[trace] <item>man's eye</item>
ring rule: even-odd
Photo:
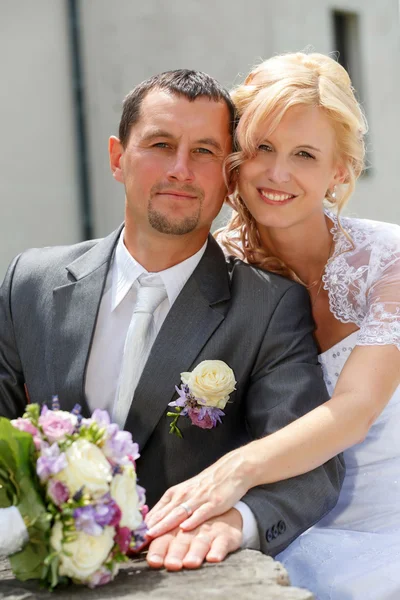
[[[315,159],[315,157],[308,152],[306,151],[300,151],[299,153],[298,151],[298,156],[303,157],[301,158],[311,159]]]
[[[153,147],[160,148],[168,148],[170,147],[169,144],[168,144],[164,142],[158,142],[153,145]]]
[[[196,148],[195,151],[195,153],[202,154],[211,155],[212,153],[209,149],[203,148]]]

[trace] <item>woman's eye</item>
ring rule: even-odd
[[[306,151],[300,151],[299,153],[298,151],[298,156],[302,157],[303,158],[310,159],[314,159],[315,157],[308,152]]]
[[[271,146],[270,146],[267,144],[262,144],[258,146],[258,150],[260,150],[266,152],[271,152],[272,150]]]

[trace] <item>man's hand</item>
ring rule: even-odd
[[[211,519],[189,532],[185,532],[177,528],[151,541],[147,557],[147,561],[150,567],[157,568],[163,567],[171,571],[177,571],[183,568],[194,569],[200,567],[204,561],[211,562],[221,562],[227,555],[240,547],[242,540],[242,518],[240,512],[236,509],[232,508],[221,516]]]

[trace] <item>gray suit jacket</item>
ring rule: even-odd
[[[278,276],[259,270],[232,258],[227,261],[217,243],[210,237],[205,254],[172,307],[158,335],[136,390],[126,424],[140,446],[141,457],[138,462],[140,484],[146,488],[149,506],[153,505],[167,488],[192,476],[232,449],[277,430],[326,400],[327,396],[312,336],[313,326],[307,292],[299,285]],[[62,408],[70,410],[76,402],[82,405],[84,414],[89,413],[84,391],[85,373],[104,285],[119,232],[115,231],[105,239],[85,242],[69,247],[33,249],[16,258],[9,268],[0,292],[0,415],[12,418],[22,415],[26,402],[25,383],[31,402],[46,403],[54,393],[59,396]],[[307,474],[271,485],[252,488],[243,499],[256,515],[263,552],[273,555],[281,551],[302,532],[324,516],[336,503],[344,474],[343,458],[337,457]],[[210,431],[190,425],[190,420],[182,418],[180,425],[184,439],[168,434],[167,404],[176,396],[174,386],[180,384],[180,372],[191,370],[204,359],[222,359],[233,369],[238,386],[226,407],[223,422]]]

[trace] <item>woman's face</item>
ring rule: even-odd
[[[256,156],[244,162],[239,168],[238,186],[240,195],[257,222],[263,227],[286,228],[304,221],[317,212],[321,213],[323,209],[322,201],[327,191],[340,181],[340,177],[343,173],[335,159],[335,132],[327,117],[320,108],[302,105],[289,108],[275,131],[268,136],[261,135]]]

